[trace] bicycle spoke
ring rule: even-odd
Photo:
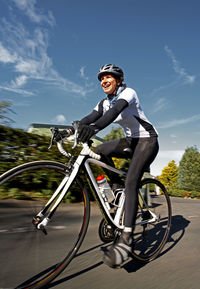
[[[154,259],[159,254],[167,240],[169,232],[171,221],[171,207],[169,198],[167,193],[163,185],[159,182],[153,179],[147,179],[142,181],[140,189],[140,204],[137,218],[136,223],[143,224],[136,226],[134,234],[134,257],[142,261],[146,262]]]

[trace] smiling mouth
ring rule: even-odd
[[[108,88],[112,85],[110,84],[106,84],[108,85],[103,85],[103,88],[107,89]]]

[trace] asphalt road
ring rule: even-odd
[[[91,209],[91,219],[88,231],[84,241],[77,256],[59,277],[50,284],[48,288],[63,289],[69,288],[72,289],[108,289],[112,288],[133,289],[145,288],[152,289],[200,289],[200,201],[196,200],[188,200],[176,198],[172,198],[172,206],[173,212],[172,225],[170,237],[161,254],[157,259],[143,266],[133,259],[127,263],[120,269],[112,269],[103,264],[102,259],[102,254],[100,247],[103,245],[98,236],[98,225],[101,219],[100,213],[97,207],[93,204]]]

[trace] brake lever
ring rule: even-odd
[[[48,149],[52,149],[51,148],[53,144],[53,141],[56,135],[59,131],[58,128],[54,127],[51,127],[50,129],[52,133],[52,134],[49,147],[48,148]]]
[[[74,144],[72,148],[73,149],[77,146],[78,142],[78,131],[79,121],[74,121],[72,124],[74,128],[75,131],[74,136]],[[58,135],[59,131],[58,128],[54,127],[51,127],[50,129],[52,133],[52,134],[49,147],[47,148],[50,149],[52,147],[54,139],[55,139],[57,133]]]
[[[48,150],[51,149],[51,148],[53,144],[53,134],[51,137],[50,144],[48,148]]]
[[[74,121],[72,124],[74,128],[75,131],[74,136],[74,144],[72,148],[73,149],[77,146],[78,142],[78,131],[79,121]]]

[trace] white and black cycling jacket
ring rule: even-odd
[[[82,119],[81,123],[95,126],[96,131],[101,130],[113,122],[119,124],[123,129],[126,137],[139,138],[154,137],[158,135],[156,130],[146,117],[140,105],[139,100],[136,93],[133,89],[129,88],[119,87],[116,96],[112,97],[108,95],[107,98],[103,99],[97,104],[92,113]]]

